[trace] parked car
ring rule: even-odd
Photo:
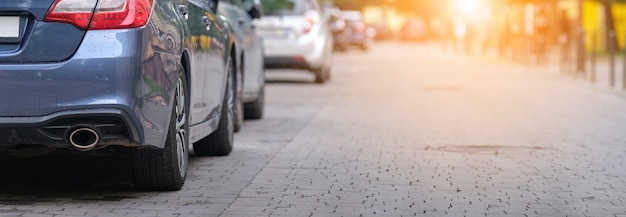
[[[263,40],[256,32],[252,23],[253,19],[258,19],[262,16],[263,12],[261,5],[253,1],[231,0],[221,0],[218,9],[218,13],[226,18],[230,25],[235,37],[235,48],[238,65],[236,66],[237,72],[236,77],[242,85],[238,85],[237,90],[238,102],[235,106],[235,131],[239,131],[243,123],[243,119],[258,119],[262,118],[264,106],[264,99],[265,75],[264,71]]]
[[[328,24],[333,36],[333,46],[334,50],[344,51],[348,45],[347,34],[345,34],[346,28],[346,22],[341,15],[341,10],[336,7],[330,7],[325,10],[328,21]]]
[[[396,37],[394,32],[388,24],[383,20],[383,21],[377,23],[371,26],[375,31],[376,33],[374,39],[375,40],[381,41],[386,40],[390,40]]]
[[[428,36],[429,32],[428,30],[428,26],[425,21],[421,18],[417,17],[415,17],[408,20],[403,24],[399,30],[399,36],[402,41],[417,41],[426,40]]]
[[[55,150],[86,154],[119,154],[121,150],[130,152],[132,176],[136,187],[141,189],[179,190],[186,180],[189,147],[192,142],[196,155],[225,155],[231,152],[233,145],[233,117],[236,81],[234,77],[236,62],[231,33],[225,20],[216,15],[218,0],[194,0],[173,2],[168,0],[121,0],[117,1],[75,0],[40,0],[36,1],[0,1],[0,24],[4,33],[0,35],[0,149],[33,155]]]
[[[339,49],[345,49],[349,46],[357,46],[363,50],[368,50],[370,44],[373,37],[370,37],[370,32],[374,31],[364,23],[361,12],[357,11],[341,11],[341,17],[345,23],[345,27],[341,34],[339,34],[335,39],[341,41],[341,43],[336,43],[336,45],[340,46]]]
[[[258,32],[264,37],[265,59],[265,66],[268,68],[291,68],[308,70],[314,73],[316,83],[323,83],[330,78],[331,72],[333,41],[332,35],[323,12],[319,4],[316,0],[261,0],[266,15],[254,22]]]

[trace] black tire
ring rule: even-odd
[[[234,132],[239,132],[241,129],[243,125],[244,119],[244,112],[243,95],[242,97],[243,92],[243,59],[241,59],[242,63],[239,64],[240,67],[237,67],[237,72],[238,72],[236,76],[237,82],[235,85],[235,89],[237,94],[236,96],[234,106],[235,104],[234,119]]]
[[[331,68],[330,65],[324,73],[325,79],[327,81],[329,81],[331,78]]]
[[[238,97],[238,101],[237,99],[235,104],[234,119],[234,132],[239,132],[243,126],[244,118],[244,106],[242,102],[241,101],[241,97]]]
[[[235,73],[232,64],[232,60],[229,60],[228,65],[228,75],[225,95],[223,100],[218,128],[208,136],[193,144],[194,152],[200,156],[224,156],[229,154],[233,150],[234,134],[234,126],[235,94],[236,91],[234,85],[233,73]]]
[[[183,72],[181,71],[177,80],[174,98],[174,103],[171,115],[170,124],[165,143],[164,149],[154,150],[136,149],[132,150],[131,158],[133,181],[136,188],[148,190],[163,190],[167,191],[180,190],[185,182],[187,172],[189,143],[189,110],[187,81]]]
[[[320,67],[322,68],[316,69],[314,70],[315,76],[315,83],[322,84],[326,82],[330,77],[330,67],[324,66]]]
[[[259,92],[259,94],[257,98],[253,101],[245,104],[244,107],[244,113],[245,119],[255,119],[253,120],[261,119],[263,116],[264,111],[265,93],[265,84],[263,84]]]

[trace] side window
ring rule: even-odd
[[[247,11],[251,9],[253,7],[255,0],[241,0],[242,2],[243,9]],[[259,1],[261,0],[257,0],[255,1]]]

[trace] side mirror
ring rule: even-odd
[[[219,0],[209,0],[208,5],[210,9],[213,13],[217,13],[218,8]]]
[[[262,5],[259,0],[255,0],[252,6],[248,11],[248,13],[252,19],[258,19],[264,16],[264,10]]]

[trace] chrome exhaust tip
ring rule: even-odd
[[[70,131],[68,136],[68,140],[71,145],[81,150],[90,150],[94,148],[99,141],[100,137],[98,133],[94,128],[90,127],[80,126],[82,127],[77,127]]]

